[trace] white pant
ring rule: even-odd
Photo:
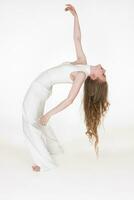
[[[45,103],[51,94],[52,91],[44,87],[37,82],[33,82],[29,88],[24,98],[22,109],[22,116],[23,130],[25,137],[27,145],[31,153],[33,160],[33,162],[41,167],[41,170],[45,170],[45,171],[56,167],[57,165],[52,156],[53,155],[64,152],[60,144],[55,135],[53,130],[48,121],[47,125],[41,125],[36,121],[40,118],[39,117],[43,115]]]

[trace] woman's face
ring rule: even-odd
[[[99,65],[95,65],[94,68],[94,73],[96,76],[98,78],[102,81],[106,81],[106,77],[105,72],[106,70],[100,65],[102,64],[97,64]]]

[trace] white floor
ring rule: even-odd
[[[102,200],[125,200],[129,199],[130,200],[134,199],[134,157],[133,155],[134,149],[130,148],[111,151],[107,147],[103,148],[100,152],[100,156],[99,160],[96,159],[93,147],[87,147],[89,143],[85,143],[85,138],[83,137],[77,140],[64,144],[64,148],[65,152],[64,155],[57,156],[57,161],[60,166],[53,170],[45,172],[33,172],[31,166],[32,164],[30,155],[25,146],[10,145],[5,143],[1,140],[0,163],[0,199],[3,200],[17,200],[15,199],[22,200],[22,199],[29,200],[36,200],[34,199],[43,200],[73,200],[77,199],[86,200]]]

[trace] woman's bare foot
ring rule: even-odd
[[[36,165],[34,165],[32,166],[33,170],[34,171],[40,171],[40,166]]]

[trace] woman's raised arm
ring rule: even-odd
[[[74,17],[74,29],[73,36],[75,47],[77,60],[71,63],[74,64],[72,63],[76,64],[74,63],[79,64],[87,64],[86,56],[85,55],[82,48],[81,39],[81,32],[79,22],[78,15],[74,7],[75,6],[73,6],[70,4],[65,4],[68,6],[65,9],[65,11],[68,11],[69,10]]]

